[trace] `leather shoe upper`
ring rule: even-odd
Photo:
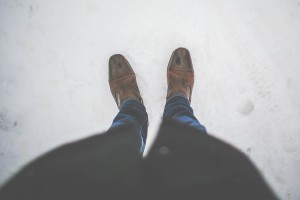
[[[193,90],[194,80],[194,72],[191,58],[190,54],[188,50],[184,48],[177,48],[173,53],[170,59],[168,66],[167,74],[168,84],[167,100],[174,96],[175,94],[179,94],[184,95],[191,103],[192,88]]]
[[[124,56],[120,54],[116,54],[116,55],[111,56],[109,60],[109,83],[111,92],[117,104],[117,105],[119,109],[123,101],[129,99],[134,99],[142,103],[143,103],[137,84],[135,74],[133,70],[128,62]]]

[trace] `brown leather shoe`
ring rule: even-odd
[[[194,72],[191,58],[190,54],[188,50],[184,48],[177,48],[173,53],[170,59],[168,66],[167,73],[168,87],[167,96],[167,100],[174,96],[176,94],[180,94],[184,95],[191,103],[192,88],[193,90],[194,80]]]
[[[109,60],[109,83],[111,92],[115,100],[118,107],[119,109],[124,100],[130,99],[134,99],[142,103],[143,105],[143,101],[138,88],[134,71],[133,70],[128,62],[124,56],[119,54],[118,54],[111,56]]]

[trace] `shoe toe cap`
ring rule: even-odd
[[[190,54],[188,50],[185,48],[181,47],[174,50],[169,63],[168,69],[179,70],[188,71],[193,70],[193,67]]]
[[[129,74],[132,74],[133,72],[133,71],[130,65],[124,56],[120,54],[116,54],[112,56],[111,56],[109,60],[109,78],[110,80],[113,79]]]

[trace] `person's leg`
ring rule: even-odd
[[[126,125],[130,124],[135,127],[134,128],[133,130],[139,133],[140,139],[140,145],[141,153],[143,153],[145,146],[147,137],[148,121],[148,116],[145,108],[143,104],[133,99],[128,99],[123,102],[120,108],[119,112],[114,119],[109,131],[115,128]]]
[[[135,74],[129,63],[123,55],[117,54],[112,56],[109,60],[109,83],[111,92],[119,109],[119,113],[117,115],[114,119],[112,125],[108,131],[108,133],[112,130],[118,128],[122,126],[131,126],[132,130],[136,132],[137,137],[140,137],[135,141],[140,141],[138,145],[139,145],[142,154],[146,143],[148,123],[148,116],[145,107],[144,107],[142,98],[140,94],[139,89],[137,85]],[[121,128],[117,130],[122,130]]]
[[[201,125],[193,113],[193,110],[190,105],[192,93],[194,82],[194,72],[191,58],[190,54],[188,50],[184,48],[177,48],[173,53],[171,57],[168,65],[167,74],[168,84],[167,99],[164,111],[163,117],[172,119],[190,126],[202,131],[206,133],[205,126]]]
[[[165,118],[169,118],[192,127],[196,129],[206,133],[206,128],[201,124],[199,122],[193,113],[193,109],[191,108],[190,103],[184,96],[180,94],[176,94],[171,98],[167,100],[164,111],[163,117]]]

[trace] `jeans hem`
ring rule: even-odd
[[[177,93],[175,94],[169,98],[167,100],[166,98],[166,103],[167,103],[173,99],[173,98],[178,97],[182,97],[186,99],[189,104],[191,103],[189,101],[186,97],[186,96],[180,93]]]
[[[134,98],[128,98],[124,100],[123,101],[120,106],[119,109],[120,110],[124,104],[125,103],[129,101],[133,101],[132,100],[144,106],[143,103],[141,103],[138,99]]]

